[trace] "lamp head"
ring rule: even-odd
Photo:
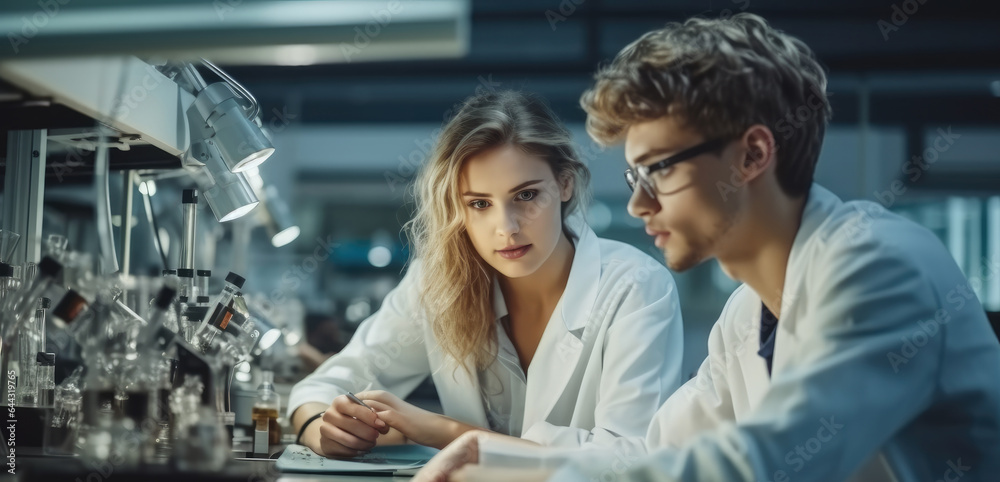
[[[246,178],[242,173],[234,173],[229,170],[223,159],[215,141],[211,139],[194,140],[191,146],[190,155],[204,164],[213,185],[204,192],[204,196],[213,213],[219,222],[227,222],[243,216],[250,212],[260,202]]]
[[[228,84],[220,82],[208,86],[199,92],[192,107],[198,115],[188,117],[194,122],[200,120],[199,124],[191,126],[198,131],[194,137],[201,137],[215,142],[223,159],[229,170],[235,173],[260,165],[274,152],[274,147],[258,126],[252,120],[247,119],[238,101],[238,96]]]

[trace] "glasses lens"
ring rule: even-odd
[[[628,186],[633,193],[635,189],[635,173],[630,169],[626,169],[624,174]]]
[[[637,185],[642,188],[643,192],[654,199],[656,195],[652,187],[647,180],[642,177],[639,173],[630,168],[625,171],[626,181],[631,191],[634,192]]]

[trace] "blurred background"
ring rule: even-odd
[[[94,126],[102,109],[67,101],[39,113],[37,102],[52,95],[36,88],[17,62],[63,62],[58,57],[133,54],[154,67],[161,58],[204,57],[217,63],[259,101],[259,122],[276,150],[257,170],[268,208],[229,222],[219,222],[203,203],[199,205],[197,266],[214,272],[213,285],[230,269],[248,278],[244,290],[284,313],[287,345],[307,341],[321,353],[337,352],[401,278],[408,259],[407,242],[400,230],[413,211],[406,189],[433,145],[438,131],[466,97],[485,90],[518,89],[542,95],[572,131],[582,157],[594,174],[588,219],[597,235],[630,243],[662,262],[662,256],[625,208],[629,193],[622,176],[625,165],[621,148],[600,149],[587,137],[578,100],[596,68],[646,31],[696,15],[716,17],[752,11],[811,46],[828,71],[832,116],[815,179],[845,199],[869,199],[928,227],[946,244],[988,310],[1000,311],[1000,33],[996,10],[983,4],[935,0],[807,2],[787,0],[694,1],[580,0],[293,2],[255,0],[115,2],[54,1],[55,14],[34,2],[5,2],[0,28],[16,34],[0,59],[4,110],[0,122],[7,130],[49,128],[49,166],[46,171],[41,235],[63,234],[76,249],[98,251],[93,137],[80,134],[79,126]],[[132,227],[131,274],[154,274],[177,265],[182,226],[181,190],[197,184],[180,140],[165,147],[142,134],[129,151],[111,149],[109,202],[118,243],[123,223]],[[680,289],[685,325],[684,373],[691,374],[705,357],[707,333],[735,285],[712,261],[675,277]],[[136,103],[125,122],[117,122],[118,142],[128,144],[128,124],[150,105],[148,92],[123,87],[112,69],[96,69],[108,75],[66,81],[118,89],[112,99]],[[139,189],[128,217],[121,210],[128,187]],[[351,23],[337,24],[341,9],[350,6],[358,18]],[[279,226],[298,226],[298,236],[275,237]],[[295,26],[300,17],[312,17],[311,29]],[[101,33],[79,33],[81,25],[91,25]],[[919,158],[929,167],[914,171]],[[141,74],[128,81],[141,86]],[[8,188],[2,202],[11,206]]]

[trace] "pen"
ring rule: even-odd
[[[348,392],[347,396],[350,399],[354,402],[358,404],[367,408],[373,412],[377,412],[376,411],[366,404],[351,392]]]

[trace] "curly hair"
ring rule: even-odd
[[[595,76],[595,84],[581,96],[580,103],[588,115],[587,131],[599,144],[608,145],[620,142],[631,125],[673,115],[707,138],[738,138],[753,124],[763,124],[772,130],[779,151],[776,170],[779,184],[787,194],[796,197],[806,194],[811,184],[831,109],[826,94],[826,75],[813,53],[803,42],[771,27],[762,17],[741,12],[727,19],[692,18],[682,23],[669,23],[664,28],[649,32],[622,50],[610,64],[601,68]]]

